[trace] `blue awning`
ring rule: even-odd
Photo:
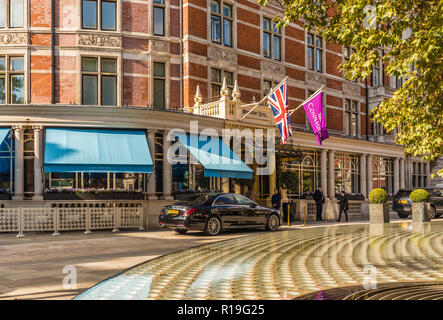
[[[152,173],[153,164],[144,131],[107,130],[93,129],[60,129],[50,128],[46,130],[45,153],[45,160],[44,162],[45,172],[111,172],[144,173]]]
[[[252,179],[253,170],[248,167],[219,137],[213,137],[209,136],[205,137],[200,137],[196,135],[190,135],[182,133],[176,133],[175,135],[179,140],[189,151],[196,160],[205,167],[204,176],[207,177],[220,177],[229,178]]]
[[[8,134],[10,130],[10,128],[0,128],[0,143],[1,145]]]

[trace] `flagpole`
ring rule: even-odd
[[[291,115],[297,110],[301,107],[309,100],[324,88],[324,84],[322,87],[315,92],[309,97],[305,100],[297,107],[296,108],[289,111],[289,115]]]
[[[258,102],[244,105],[242,107],[250,106],[255,104],[255,106],[244,115],[240,120],[242,120],[248,115],[257,107],[264,101],[279,88],[281,84],[289,78],[287,75],[275,88],[271,91],[262,99]]]

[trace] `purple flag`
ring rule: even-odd
[[[305,102],[303,106],[304,108],[314,133],[316,136],[317,141],[320,146],[322,145],[322,141],[329,137],[325,119],[324,115],[324,111],[322,101],[322,92],[320,92]]]

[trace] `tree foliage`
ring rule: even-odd
[[[316,32],[330,42],[354,48],[355,52],[351,56],[349,62],[342,64],[340,68],[345,71],[345,77],[350,80],[358,78],[365,79],[371,74],[374,64],[382,59],[387,75],[406,78],[402,88],[396,91],[391,98],[384,101],[372,112],[375,119],[382,124],[387,132],[399,129],[394,140],[405,147],[405,152],[414,155],[420,155],[431,161],[442,155],[443,147],[443,74],[442,62],[443,50],[443,0],[285,0],[277,1],[273,0],[269,2],[279,4],[284,11],[283,15],[275,18],[279,27],[286,27],[290,22],[303,21],[304,28]],[[266,7],[268,0],[257,0]],[[379,55],[382,49],[383,56]]]

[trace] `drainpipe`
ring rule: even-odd
[[[180,79],[180,98],[181,108],[184,108],[184,84],[183,80],[184,74],[184,52],[183,37],[184,33],[183,28],[183,0],[180,0],[180,54],[181,58]]]
[[[55,60],[54,47],[54,42],[55,38],[54,33],[55,17],[54,8],[55,8],[54,4],[54,0],[51,0],[51,88],[52,86],[51,95],[51,104],[55,104],[55,63],[54,58]]]
[[[368,86],[368,78],[366,78],[365,81],[365,92],[366,110],[366,140],[369,140],[369,104],[368,91],[369,93]]]

